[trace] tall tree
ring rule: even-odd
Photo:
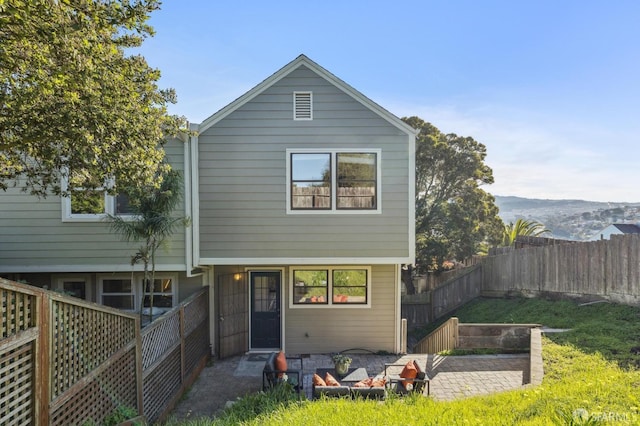
[[[188,226],[189,218],[174,216],[181,199],[182,178],[179,172],[171,170],[162,175],[160,187],[151,186],[143,187],[133,187],[126,190],[129,200],[129,204],[134,215],[133,218],[109,215],[107,220],[110,222],[112,231],[119,233],[124,241],[141,241],[142,245],[131,259],[132,265],[142,261],[144,268],[143,295],[139,308],[141,316],[144,306],[145,294],[149,294],[149,322],[151,322],[153,311],[156,258],[157,251],[175,231],[178,226]]]
[[[511,222],[505,225],[504,228],[502,246],[510,246],[514,244],[518,236],[529,236],[538,237],[551,232],[542,224],[534,220],[526,220],[519,218],[515,223]]]
[[[0,189],[16,185],[37,196],[63,193],[62,176],[72,177],[73,185],[90,190],[103,187],[106,182],[116,182],[109,189],[115,193],[120,186],[159,184],[153,180],[158,176],[164,154],[162,147],[164,136],[176,133],[184,123],[184,119],[167,114],[167,104],[175,102],[175,91],[158,89],[159,71],[149,67],[142,55],[127,55],[153,33],[153,29],[146,23],[151,12],[159,8],[157,0],[0,0]]]
[[[492,171],[484,162],[486,155],[486,147],[472,138],[459,136],[455,134],[443,134],[434,126],[417,117],[409,117],[402,120],[419,131],[416,140],[416,234],[417,262],[416,267],[419,272],[439,270],[446,259],[463,259],[480,251],[487,245],[496,245],[501,241],[503,224],[499,217],[494,197],[479,186],[493,183]],[[409,276],[411,272],[410,267],[403,277],[410,293],[414,290]]]

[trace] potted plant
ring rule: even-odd
[[[340,376],[345,376],[348,370],[353,359],[346,355],[338,353],[332,356],[332,359],[334,363],[336,373]]]

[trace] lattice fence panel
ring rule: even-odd
[[[106,416],[119,406],[137,408],[135,357],[135,348],[112,360],[112,365],[90,379],[79,389],[70,389],[70,395],[62,395],[52,402],[50,422],[52,426],[63,425],[100,424]]]
[[[159,359],[169,350],[180,342],[180,325],[179,310],[175,309],[169,316],[165,316],[144,329],[141,334],[142,340],[142,357],[143,371]]]
[[[35,296],[21,292],[4,288],[0,288],[1,320],[0,339],[14,335],[35,325],[34,320],[35,310],[34,312],[35,300]],[[0,283],[4,284],[9,282],[0,279]]]
[[[208,289],[199,294],[191,301],[185,305],[184,309],[185,315],[185,334],[189,334],[194,329],[200,325],[204,321],[208,319],[209,307]]]
[[[202,323],[200,327],[195,330],[185,338],[185,374],[188,376],[195,368],[201,359],[205,356],[207,356],[210,350],[209,343],[208,328],[206,323]]]
[[[5,425],[29,425],[34,423],[33,414],[34,405],[32,389],[34,388],[33,383],[33,372],[34,368],[33,363],[34,354],[33,347],[34,343],[31,341],[16,348],[0,353],[0,424]]]
[[[54,300],[52,306],[52,320],[51,324],[52,332],[51,361],[52,398],[58,396],[129,343],[135,339],[135,320],[130,317],[110,312],[64,302],[60,300]]]
[[[168,404],[180,390],[182,384],[181,371],[181,360],[180,347],[178,347],[160,363],[154,366],[152,370],[145,371],[145,376],[143,382],[143,403],[145,416],[150,423],[155,421],[162,413]]]

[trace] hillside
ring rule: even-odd
[[[495,196],[497,205],[500,210],[499,215],[505,223],[514,222],[519,218],[538,221],[552,232],[552,237],[557,238],[576,240],[587,240],[591,239],[607,226],[613,223],[640,223],[640,202],[635,203],[615,202],[599,202],[580,200],[556,200],[534,199],[510,196]]]

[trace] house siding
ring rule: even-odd
[[[396,278],[394,265],[378,265],[372,267],[372,299],[370,308],[288,308],[288,301],[290,297],[288,276],[284,280],[286,290],[285,327],[285,348],[288,353],[317,353],[338,352],[350,349],[366,349],[374,352],[381,351],[396,352],[396,335],[395,320],[400,315],[397,311]]]
[[[407,258],[411,255],[409,248],[409,136],[376,113],[308,68],[301,66],[210,127],[198,136],[199,180],[199,251],[201,259],[297,258]],[[381,214],[286,214],[286,149],[380,149],[382,171]],[[293,91],[313,91],[313,121],[293,121]]]
[[[119,236],[111,232],[108,224],[103,221],[89,222],[62,222],[62,202],[60,197],[54,196],[40,199],[12,188],[0,195],[0,272],[28,272],[32,271],[55,272],[131,270],[130,261],[131,257],[139,247],[139,243],[128,243],[121,241]],[[179,229],[172,237],[167,250],[163,249],[159,251],[157,260],[158,270],[167,270],[163,265],[180,266],[183,271],[186,267],[185,254],[185,232]],[[184,146],[182,141],[175,140],[167,143],[166,148],[168,160],[176,170],[184,170]],[[184,201],[178,214],[184,214]]]

